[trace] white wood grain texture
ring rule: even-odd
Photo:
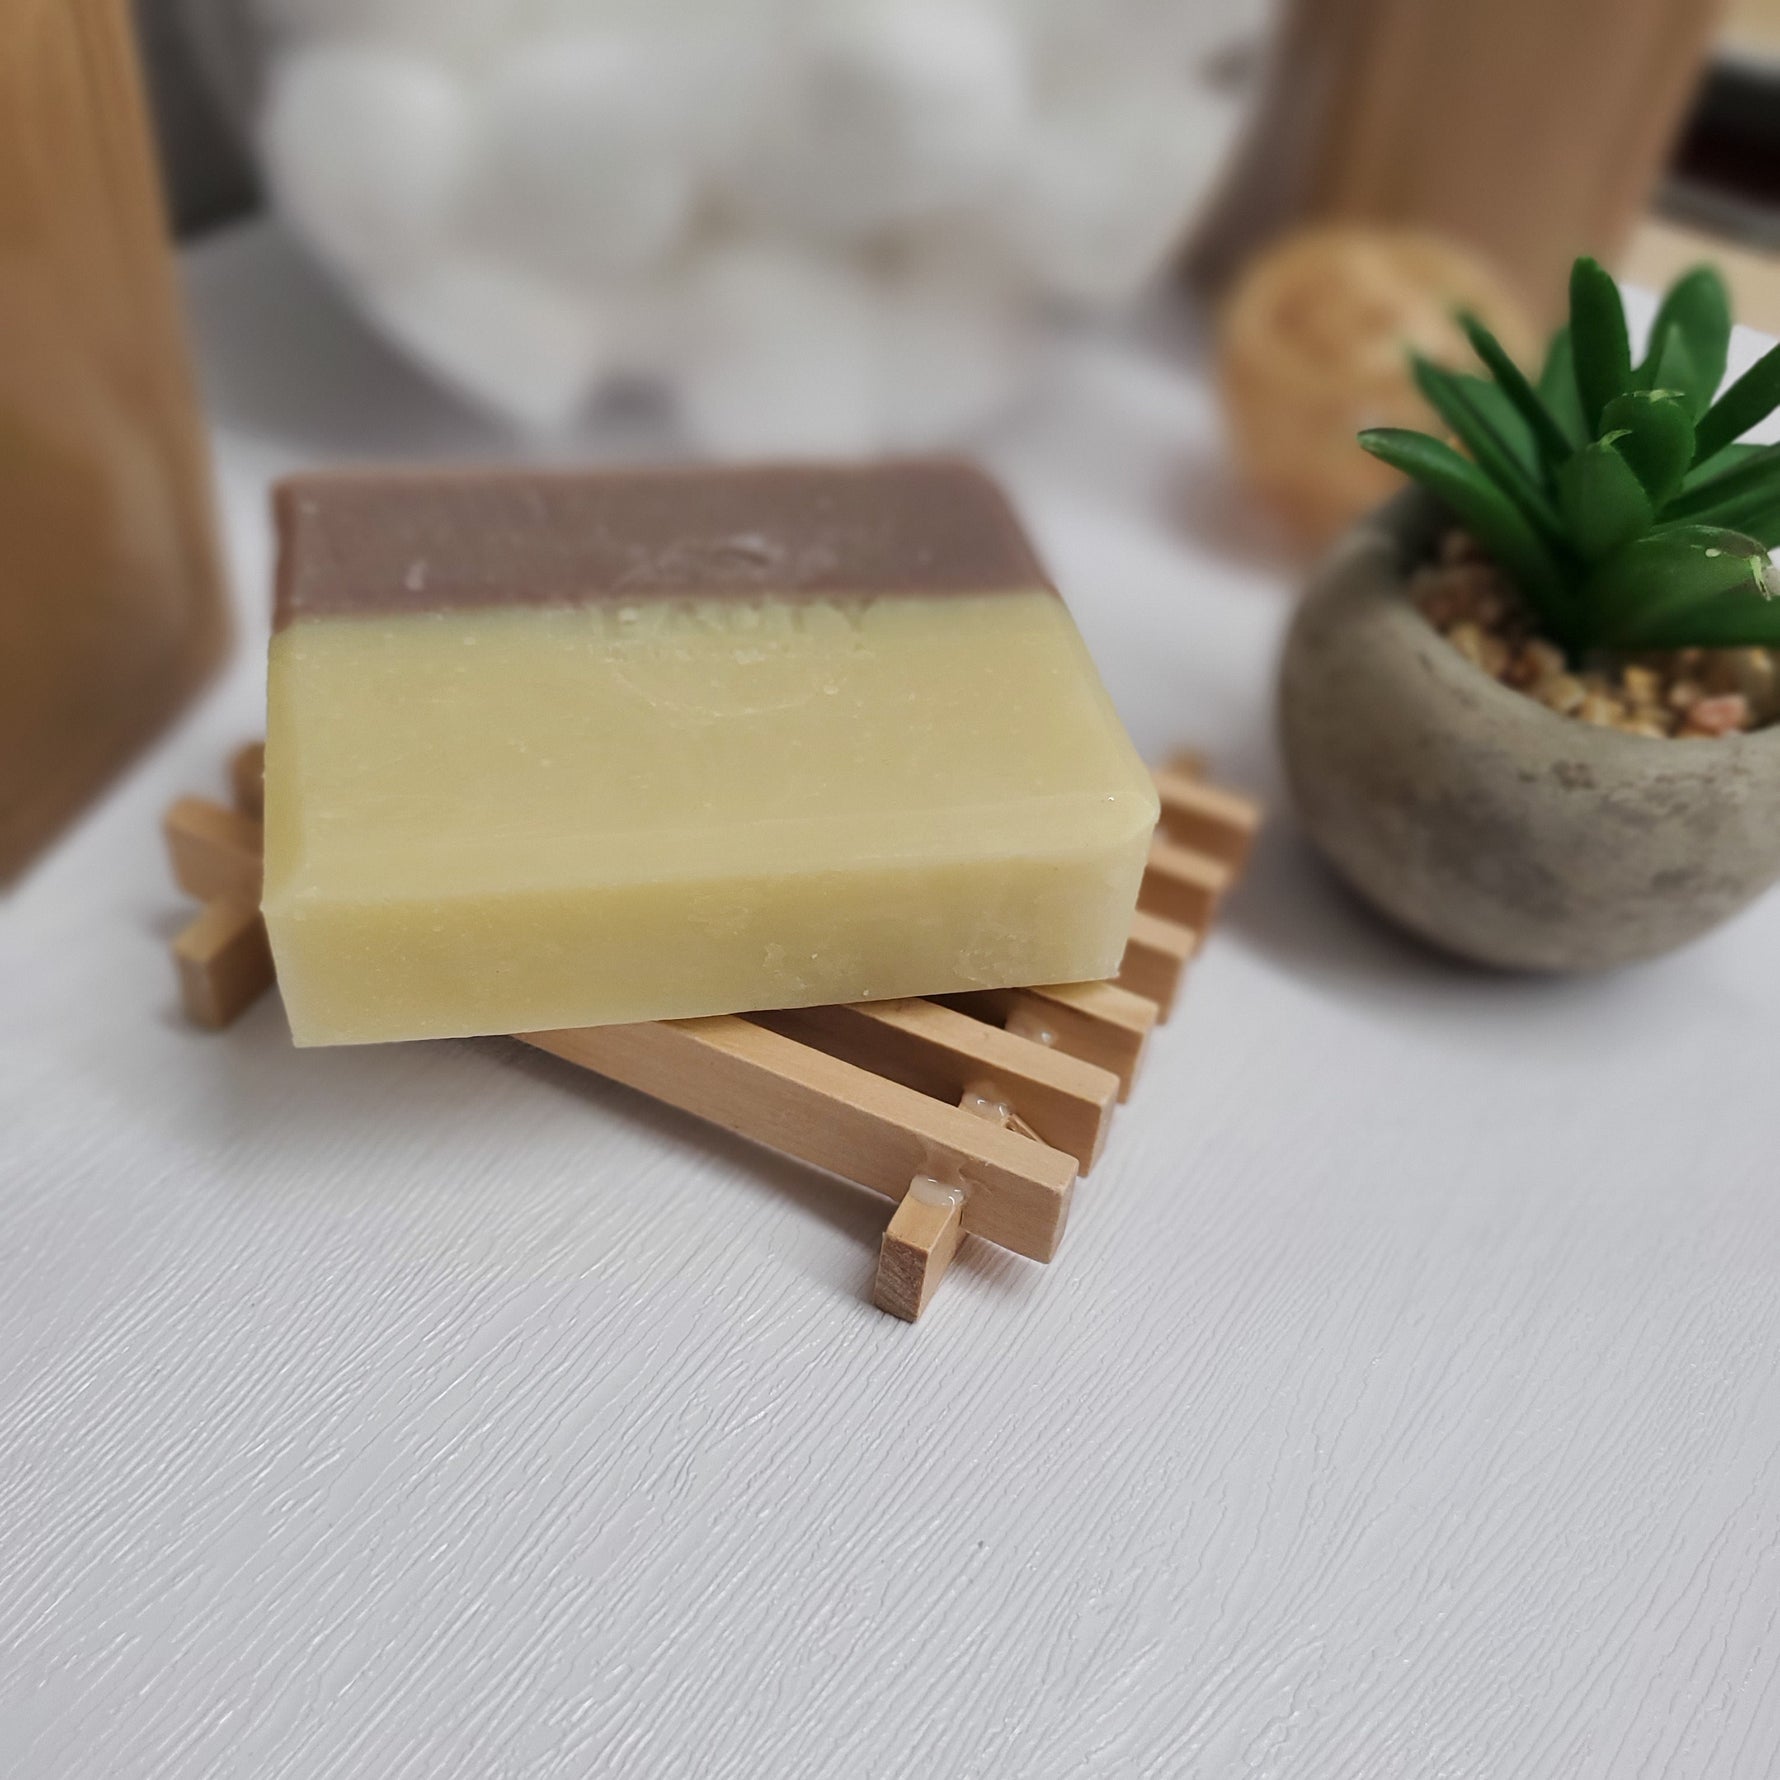
[[[1333,1780],[1766,1780],[1780,1753],[1780,1213],[1770,1135],[1780,907],[1771,901],[1678,959],[1602,982],[1543,984],[1461,974],[1395,941],[1350,908],[1277,818],[1152,1054],[1049,1269],[970,1244],[929,1317],[910,1329],[865,1303],[884,1206],[508,1042],[293,1052],[271,997],[216,1039],[180,1021],[163,948],[189,909],[165,884],[157,818],[260,722],[258,672],[245,656],[231,681],[0,910],[0,1750],[7,1779],[503,1780],[1145,1776]],[[1043,400],[991,454],[1016,487],[1146,753],[1207,741],[1224,776],[1282,809],[1267,737],[1268,674],[1288,583],[1214,479],[1212,423],[1201,386],[1128,341],[1060,356]],[[235,562],[258,623],[264,478],[313,457],[490,446],[322,307],[276,242],[249,236],[210,248],[192,269]]]

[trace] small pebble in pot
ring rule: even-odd
[[[1749,728],[1750,719],[1749,702],[1739,693],[1729,693],[1701,699],[1688,710],[1684,724],[1679,733],[1685,737],[1703,737],[1720,736]]]
[[[1553,642],[1539,634],[1513,586],[1463,531],[1455,528],[1441,537],[1433,560],[1414,573],[1410,588],[1419,610],[1456,650],[1480,670],[1557,713],[1597,726],[1650,738],[1709,738],[1746,733],[1780,719],[1780,664],[1775,651],[1763,648],[1707,649],[1696,647],[1627,657],[1600,651],[1573,665]]]

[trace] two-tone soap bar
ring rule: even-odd
[[[960,463],[920,462],[878,466],[571,473],[437,471],[302,476],[276,492],[279,562],[269,681],[264,912],[292,1030],[299,1045],[512,1032],[1105,977],[1117,971],[1158,807],[1072,620],[995,485]]]

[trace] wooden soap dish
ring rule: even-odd
[[[1181,761],[1156,775],[1162,810],[1123,964],[1116,981],[524,1034],[522,1041],[898,1201],[883,1240],[873,1297],[880,1308],[911,1321],[920,1316],[967,1233],[1044,1262],[1057,1252],[1075,1183],[1100,1157],[1115,1102],[1129,1096],[1152,1028],[1169,1015],[1186,967],[1248,855],[1260,816],[1253,803],[1204,783],[1196,762]],[[169,810],[164,827],[176,883],[205,906],[173,943],[185,1010],[196,1024],[220,1030],[273,984],[273,964],[260,918],[262,747],[250,743],[230,761],[233,806],[184,797]]]

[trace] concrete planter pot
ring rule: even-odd
[[[1287,639],[1279,684],[1279,727],[1289,783],[1307,831],[1346,881],[1386,915],[1441,948],[1490,966],[1551,971],[1600,969],[1660,954],[1710,929],[1780,879],[1780,729],[1711,740],[1655,739],[1605,730],[1558,715],[1477,670],[1426,622],[1407,597],[1407,570],[1427,556],[1444,519],[1431,501],[1412,490],[1353,529],[1319,570]]]

